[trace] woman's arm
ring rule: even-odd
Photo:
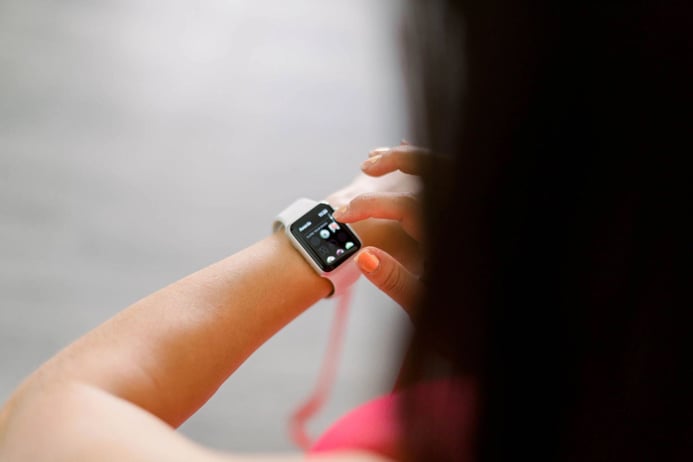
[[[149,413],[126,401],[95,387],[73,382],[66,382],[52,385],[19,403],[19,407],[13,413],[13,424],[0,433],[0,462],[90,462],[94,461],[105,462],[280,462],[388,462],[378,456],[361,452],[345,452],[307,457],[300,455],[231,455],[205,448],[191,441]]]
[[[0,411],[0,455],[16,442],[31,450],[34,432],[41,430],[44,437],[59,432],[71,436],[69,422],[114,420],[114,426],[123,416],[124,431],[147,438],[162,433],[148,428],[156,421],[164,428],[179,425],[201,406],[245,359],[267,339],[310,306],[330,292],[330,283],[316,274],[280,231],[238,253],[193,274],[141,300],[88,333],[60,352],[25,380]],[[365,245],[376,245],[414,255],[416,244],[392,223],[370,219],[355,226]],[[62,410],[63,414],[45,413],[43,409]]]
[[[132,461],[176,460],[187,461],[298,461],[304,457],[235,457],[208,450],[171,431],[169,426],[177,426],[198,409],[248,356],[274,333],[331,290],[330,282],[320,278],[280,231],[236,254],[191,275],[141,300],[71,344],[42,366],[25,381],[0,411],[0,460],[23,461],[127,460]],[[372,455],[354,453],[315,458],[310,460],[363,461],[382,460]]]
[[[179,281],[139,301],[64,349],[27,379],[0,415],[0,432],[15,404],[62,382],[78,382],[98,388],[141,407],[173,426],[177,426],[197,410],[247,357],[274,333],[330,291],[330,282],[319,277],[292,246],[283,233],[275,233],[250,247]]]

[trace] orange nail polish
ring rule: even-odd
[[[377,155],[381,155],[390,151],[391,151],[391,147],[378,147],[380,148],[376,148],[369,152],[369,158]]]
[[[378,154],[370,158],[362,163],[361,167],[362,169],[366,169],[368,168],[377,162],[382,158],[382,154]]]
[[[346,206],[343,206],[334,211],[333,216],[336,220],[337,219],[343,218],[344,215],[346,215],[348,206],[344,205]]]
[[[364,250],[357,258],[357,262],[360,268],[365,272],[370,273],[378,269],[380,262],[378,258],[373,254]]]

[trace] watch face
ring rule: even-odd
[[[361,248],[361,244],[356,236],[347,225],[338,222],[332,217],[333,208],[327,204],[321,203],[293,223],[290,227],[290,232],[323,271],[329,272],[335,269],[345,260]]]

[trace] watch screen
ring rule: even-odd
[[[353,232],[345,225],[336,221],[332,216],[333,208],[327,204],[321,203],[293,223],[290,228],[291,233],[311,256],[320,268],[326,272],[332,271],[361,247],[361,243]]]

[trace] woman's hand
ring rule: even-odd
[[[408,150],[422,153],[422,149],[411,146],[404,139],[399,146],[392,148],[378,148],[370,151],[368,160],[363,163],[361,167],[363,172],[355,177],[349,185],[329,195],[325,200],[336,209],[346,205],[357,196],[365,193],[388,192],[400,192],[419,193],[421,186],[412,158],[401,157],[397,159],[390,158],[386,154],[393,150],[404,153]],[[392,162],[401,162],[406,165],[389,168]],[[383,163],[376,166],[372,159],[386,159]],[[375,166],[372,170],[371,165]]]
[[[416,192],[371,191],[361,194],[352,199],[348,204],[336,210],[334,216],[339,221],[346,223],[357,223],[367,219],[380,219],[395,222],[402,232],[418,243],[423,241],[423,234],[420,217],[420,205]],[[410,257],[405,266],[399,259],[382,249],[375,246],[368,246],[363,249],[355,259],[364,276],[398,303],[411,316],[423,286],[418,276],[423,268],[421,253],[419,248],[417,262],[412,262]],[[420,166],[426,150],[406,144],[391,148],[380,148],[370,152],[369,159],[361,166],[364,173],[375,177],[393,173],[416,175],[420,173]]]

